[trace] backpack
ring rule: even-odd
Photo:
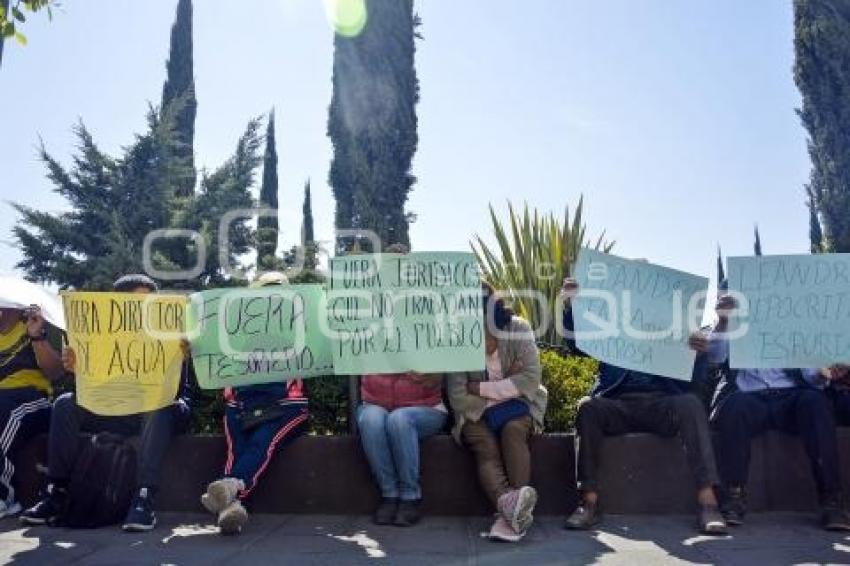
[[[135,449],[119,435],[103,432],[94,435],[81,448],[76,458],[68,489],[68,503],[61,520],[62,525],[72,528],[94,528],[116,524],[122,521],[132,501],[135,491],[137,462]]]

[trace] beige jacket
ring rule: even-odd
[[[535,432],[541,432],[543,428],[543,420],[549,394],[541,382],[542,374],[538,351],[532,330],[527,322],[514,315],[507,329],[508,337],[498,339],[498,351],[502,367],[508,369],[516,363],[522,368],[519,373],[505,377],[512,381],[522,395],[520,399],[529,405]],[[449,400],[454,412],[455,423],[452,433],[457,442],[461,442],[460,431],[466,421],[478,422],[487,406],[487,400],[479,396],[471,395],[467,392],[467,382],[472,381],[483,381],[485,376],[483,371],[450,373],[446,377]]]

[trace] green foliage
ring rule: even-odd
[[[361,229],[375,231],[384,247],[394,243],[409,244],[409,224],[411,217],[404,208],[416,179],[411,173],[411,163],[418,144],[416,105],[419,99],[419,85],[414,65],[416,29],[420,22],[413,12],[413,0],[370,0],[366,5],[368,16],[365,27],[352,37],[334,34],[333,91],[328,120],[328,132],[334,151],[328,178],[336,200],[335,226],[339,229]],[[340,251],[351,249],[355,241],[340,242]]]
[[[201,275],[196,280],[168,282],[173,287],[202,288],[240,283],[227,276],[219,261],[218,237],[219,219],[228,210],[253,206],[250,193],[259,159],[259,121],[252,120],[237,145],[235,154],[217,170],[204,176],[199,194],[186,197],[176,196],[174,179],[184,177],[187,166],[185,158],[175,154],[176,140],[173,127],[174,111],[159,113],[152,109],[148,112],[148,129],[116,159],[101,152],[83,125],[77,126],[78,148],[71,169],[67,170],[42,147],[41,154],[55,191],[68,202],[70,211],[54,215],[20,204],[13,205],[22,217],[12,231],[21,248],[23,259],[16,265],[34,280],[51,282],[63,287],[94,290],[109,289],[115,278],[122,273],[146,271],[142,257],[143,239],[151,230],[163,228],[188,228],[200,230],[208,251]],[[154,267],[162,270],[185,269],[195,264],[197,252],[183,240],[166,240],[152,249]],[[233,265],[248,249],[254,235],[244,219],[235,222],[228,233],[229,257]]]
[[[275,115],[273,109],[269,115],[265,140],[265,151],[263,161],[263,170],[260,194],[260,207],[274,209],[276,215],[278,210],[278,159],[276,150],[275,131]],[[279,269],[279,260],[276,256],[279,231],[279,221],[277,215],[273,216],[260,216],[258,220],[257,241],[257,262],[259,270],[272,270]]]
[[[318,250],[314,235],[314,225],[312,211],[310,179],[305,182],[304,197],[302,208],[302,245],[304,249],[304,262],[305,268],[313,270],[316,269],[318,262]]]
[[[13,38],[22,46],[27,46],[27,38],[20,30],[21,24],[25,23],[27,19],[25,12],[34,13],[43,10],[47,12],[49,18],[52,19],[52,8],[60,5],[56,0],[0,0],[0,63],[2,63],[3,47],[5,39]]]
[[[598,363],[595,359],[572,356],[563,356],[555,350],[542,350],[540,354],[543,385],[547,388],[549,396],[545,419],[545,431],[550,432],[568,432],[574,429],[578,403],[581,399],[589,394],[598,372]]]
[[[802,95],[802,106],[798,113],[809,135],[808,148],[812,163],[811,179],[806,187],[809,207],[811,249],[815,252],[850,252],[850,142],[850,103],[850,5],[846,1],[826,0],[794,0],[795,46],[795,81]]]
[[[322,435],[345,434],[349,433],[349,410],[348,403],[349,399],[348,376],[327,376],[325,377],[311,378],[305,382],[309,396],[310,431],[315,434]]]
[[[556,307],[557,296],[564,278],[569,276],[580,248],[592,246],[586,235],[586,227],[582,220],[583,198],[579,202],[571,221],[567,207],[562,224],[553,214],[542,215],[535,210],[531,212],[526,203],[521,217],[509,202],[509,233],[490,204],[490,214],[498,247],[493,249],[487,246],[479,235],[475,237],[472,247],[485,278],[498,289],[508,293],[515,311],[532,324],[533,328],[539,328],[544,320],[549,320],[547,331],[541,339],[551,345],[559,342],[556,321],[552,320]],[[609,252],[614,244],[604,241],[604,231],[593,245],[594,249]],[[545,303],[525,294],[529,291],[539,292],[545,299]]]
[[[177,6],[175,20],[171,30],[169,57],[166,64],[167,77],[163,87],[160,108],[164,111],[172,106],[176,99],[183,99],[175,116],[176,138],[178,142],[175,152],[178,157],[185,161],[187,167],[182,177],[174,180],[177,184],[176,195],[184,197],[190,196],[194,192],[197,177],[194,165],[194,134],[197,105],[195,94],[193,57],[192,16],[193,10],[191,0],[179,0]]]

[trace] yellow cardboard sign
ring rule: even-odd
[[[168,406],[174,401],[179,389],[182,359],[180,340],[184,334],[187,298],[183,296],[151,294],[123,293],[70,292],[62,294],[69,346],[75,353],[76,392],[79,405],[99,415],[116,416],[152,411]]]

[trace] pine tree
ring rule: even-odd
[[[810,237],[812,250],[828,252],[850,252],[850,135],[850,17],[850,4],[844,0],[794,0],[795,31],[795,81],[802,94],[802,108],[797,112],[809,134],[808,147],[812,163],[811,177],[806,189],[810,205]]]
[[[174,198],[175,179],[184,177],[189,164],[175,155],[174,116],[151,109],[148,115],[148,129],[117,158],[102,153],[82,123],[77,127],[78,149],[69,171],[43,148],[40,153],[55,191],[67,201],[70,211],[53,214],[19,204],[13,205],[21,217],[13,231],[24,258],[16,265],[32,279],[80,289],[109,289],[115,278],[124,273],[147,271],[142,252],[145,236],[155,229],[168,228],[195,229],[202,235],[208,253],[201,259],[202,269],[197,280],[168,281],[169,287],[200,288],[211,285],[232,284],[233,280],[219,260],[219,220],[227,211],[254,206],[251,191],[260,158],[259,121],[253,119],[239,141],[235,154],[222,166],[202,179],[200,193],[188,198]],[[196,264],[198,250],[166,240],[154,246],[151,261],[155,269],[164,271],[185,270]],[[246,220],[239,219],[229,230],[227,259],[233,266],[249,249],[255,235]]]
[[[275,119],[274,108],[269,115],[265,140],[265,150],[263,162],[263,173],[260,194],[260,208],[274,209],[275,216],[260,216],[258,220],[257,245],[257,257],[258,269],[267,270],[275,269],[278,263],[276,259],[279,229],[278,210],[278,162],[275,137]]]
[[[418,144],[416,105],[419,99],[419,86],[414,64],[415,42],[420,21],[413,11],[413,0],[370,0],[367,4],[367,23],[362,32],[354,38],[336,34],[334,41],[333,92],[329,113],[328,131],[334,150],[329,179],[336,201],[335,226],[339,229],[359,229],[375,231],[383,248],[395,242],[409,245],[409,226],[412,216],[405,211],[405,206],[416,179],[411,173],[411,163]],[[341,243],[344,249],[350,249],[354,242]]]
[[[197,106],[194,82],[192,20],[192,0],[178,0],[175,19],[171,32],[169,57],[166,64],[167,77],[162,89],[161,111],[166,112],[171,105],[179,106],[175,122],[176,136],[179,143],[175,150],[178,157],[187,162],[189,167],[186,174],[177,180],[176,195],[186,197],[193,193],[197,177],[194,165],[194,135]]]
[[[174,179],[184,175],[186,164],[174,155],[175,140],[170,114],[165,114],[166,121],[161,121],[158,113],[152,109],[148,115],[148,130],[127,147],[120,158],[113,158],[100,151],[89,132],[82,123],[77,126],[78,150],[72,170],[67,170],[42,147],[40,155],[48,170],[48,178],[55,186],[54,190],[68,201],[71,211],[53,215],[18,203],[14,206],[22,218],[12,231],[20,246],[24,258],[16,265],[32,279],[53,282],[62,287],[106,289],[120,273],[144,271],[142,252],[144,238],[151,230],[167,226]]]

